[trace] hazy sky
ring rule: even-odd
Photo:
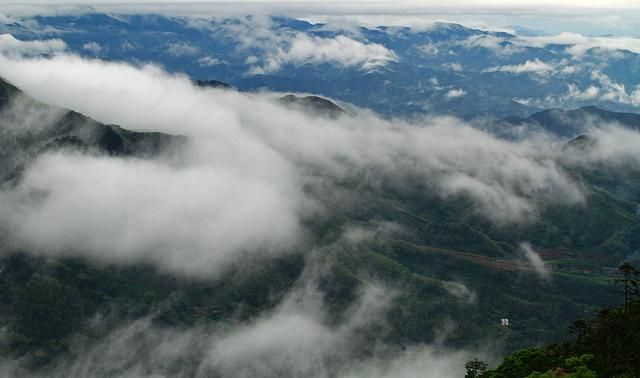
[[[29,0],[17,2],[13,0],[0,0],[0,12],[13,15],[47,13],[66,11],[79,11],[77,4],[100,11],[127,12],[150,12],[209,15],[236,13],[248,14],[265,13],[311,18],[320,16],[347,20],[367,25],[399,25],[414,26],[437,20],[452,21],[475,27],[501,27],[518,25],[553,33],[568,31],[594,35],[610,34],[632,36],[640,36],[640,1],[634,0],[467,0],[445,2],[434,0],[377,1],[373,0],[321,1],[299,0],[295,1],[253,0],[224,1],[210,0],[137,0],[124,2],[117,0],[90,0],[82,2],[63,0]]]
[[[556,8],[560,7],[575,8],[619,8],[640,7],[639,1],[633,0],[460,0],[445,2],[434,0],[401,0],[397,1],[371,0],[331,0],[321,2],[329,6],[337,6],[338,4],[363,5],[375,7],[398,8],[406,6],[417,7],[421,6],[425,7],[454,8],[489,8],[493,7],[502,8],[518,8],[533,9],[541,7],[549,7]],[[0,3],[11,4],[74,4],[118,4],[129,3],[148,4],[171,3],[207,3],[281,4],[300,4],[319,3],[318,1],[308,0],[238,0],[232,1],[226,0],[132,0],[128,1],[116,0],[88,0],[84,1],[54,0],[2,0]]]

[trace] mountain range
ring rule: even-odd
[[[347,315],[361,285],[373,279],[400,289],[388,315],[382,338],[387,342],[405,345],[436,340],[442,319],[449,319],[459,325],[447,333],[447,347],[474,347],[491,337],[508,351],[537,342],[555,340],[571,320],[602,306],[618,303],[609,283],[619,262],[631,257],[640,247],[640,185],[640,172],[637,167],[625,170],[573,168],[569,165],[565,168],[582,183],[589,196],[583,205],[543,205],[539,218],[526,224],[496,225],[476,213],[468,198],[441,198],[418,182],[402,190],[387,187],[378,188],[347,180],[339,184],[342,189],[359,193],[353,206],[344,207],[332,202],[330,195],[322,198],[330,212],[305,224],[312,234],[304,250],[321,250],[320,261],[329,268],[320,278],[320,288],[335,322]],[[61,356],[74,355],[73,343],[79,335],[98,338],[103,331],[91,328],[90,318],[101,312],[120,320],[151,316],[160,327],[182,327],[202,324],[220,326],[256,316],[275,306],[305,273],[305,251],[277,258],[258,267],[234,269],[219,279],[200,281],[183,280],[146,265],[103,265],[78,257],[45,258],[2,242],[0,265],[0,316],[10,335],[1,352],[7,355],[19,356],[31,366],[45,366]],[[152,132],[132,132],[115,125],[104,125],[78,113],[34,100],[6,81],[0,81],[0,98],[3,189],[20,184],[22,170],[40,155],[60,151],[141,159],[160,159],[167,154],[180,154],[187,138]],[[565,138],[564,152],[570,154],[572,148],[595,148],[584,142],[584,122],[615,122],[626,128],[638,128],[638,116],[588,107],[569,111],[553,109],[522,119],[508,119],[504,123],[535,125]],[[284,96],[275,102],[321,117],[348,117],[340,107],[324,98]],[[355,243],[343,241],[343,229],[373,221],[382,226],[392,224],[402,230]],[[521,240],[533,240],[550,279],[539,279],[540,270],[526,262],[519,253]],[[501,327],[496,320],[507,316],[511,322],[510,328]],[[215,90],[233,90],[214,82]],[[473,282],[473,291],[458,282]]]
[[[556,369],[610,371],[607,344],[612,324],[639,317],[627,312],[629,281],[621,287],[619,265],[640,263],[640,52],[636,38],[570,33],[552,34],[522,27],[472,27],[450,22],[424,22],[412,26],[364,26],[347,18],[140,13],[122,4],[120,13],[73,6],[52,12],[0,15],[0,376],[373,376],[458,376],[466,361],[493,365],[513,351],[489,376],[511,377]],[[615,345],[626,344],[632,327],[617,328]],[[632,367],[633,350],[617,359]],[[517,349],[556,342],[545,348]]]
[[[283,17],[185,18],[156,15],[128,15],[92,13],[69,16],[40,16],[0,25],[0,31],[22,41],[42,40],[63,41],[65,51],[86,57],[143,64],[156,64],[171,72],[185,73],[196,80],[220,80],[243,90],[259,90],[263,88],[281,92],[313,93],[374,110],[385,115],[409,118],[426,114],[438,115],[451,114],[466,118],[482,116],[521,117],[552,107],[571,108],[594,105],[609,111],[637,112],[639,101],[640,54],[632,45],[626,46],[617,40],[568,34],[556,36],[543,35],[515,27],[509,31],[485,31],[451,23],[436,23],[424,28],[388,27],[367,28],[355,26],[315,23]]]

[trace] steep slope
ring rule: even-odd
[[[4,107],[9,101],[12,96],[16,95],[19,91],[16,87],[6,81],[2,79],[0,79],[0,107]]]
[[[0,177],[10,178],[15,176],[25,162],[43,151],[60,148],[70,148],[114,155],[149,157],[157,156],[161,152],[185,142],[185,138],[154,132],[139,133],[125,130],[115,125],[105,125],[76,112],[47,105],[28,96],[9,83],[0,78],[0,146]]]

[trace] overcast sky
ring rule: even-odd
[[[490,7],[537,8],[543,6],[554,7],[603,8],[619,8],[640,7],[638,0],[460,0],[445,2],[434,0],[401,0],[397,1],[361,0],[328,0],[321,3],[328,4],[363,4],[388,7],[417,6],[430,6],[454,8],[471,7],[483,8]],[[87,0],[83,1],[55,0],[1,0],[0,3],[9,4],[70,4],[74,3],[81,4],[111,4],[134,3],[154,4],[163,3],[245,3],[278,4],[316,3],[319,1],[307,0],[238,0],[232,1],[226,0],[131,0],[127,1],[117,0]]]
[[[385,25],[418,26],[435,20],[452,21],[475,27],[501,27],[518,25],[553,33],[568,31],[594,35],[612,34],[639,37],[640,33],[640,0],[461,0],[455,1],[427,0],[386,1],[362,0],[337,1],[285,0],[243,0],[231,1],[209,0],[137,0],[124,2],[120,0],[89,0],[82,2],[63,0],[26,0],[18,2],[14,0],[0,0],[0,12],[13,15],[26,15],[67,11],[78,11],[78,6],[68,5],[73,3],[91,7],[96,10],[127,13],[152,12],[182,14],[211,15],[235,13],[248,14],[264,13],[302,17],[324,21],[329,17],[357,22],[366,26]]]

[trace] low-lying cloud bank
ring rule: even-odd
[[[358,298],[340,322],[329,322],[321,297],[312,285],[303,285],[295,290],[274,310],[248,322],[229,326],[225,329],[195,327],[184,329],[162,328],[154,324],[149,317],[120,325],[103,335],[104,321],[99,318],[93,319],[90,332],[101,334],[98,342],[86,337],[77,337],[69,355],[54,362],[43,375],[49,377],[100,377],[105,376],[166,377],[244,377],[267,376],[322,377],[334,376],[339,377],[363,376],[372,377],[458,377],[464,374],[464,362],[476,356],[487,357],[484,352],[454,351],[438,345],[420,345],[398,348],[378,340],[373,342],[368,333],[371,328],[379,329],[378,335],[385,332],[384,317],[393,299],[393,292],[373,284],[362,289]],[[22,370],[21,361],[0,361],[0,367],[4,373],[16,376],[32,373]]]
[[[55,39],[39,41],[22,41],[17,39],[10,34],[0,34],[0,54],[7,55],[12,55],[17,57],[24,56],[36,56],[55,53],[64,51],[66,48],[65,42],[59,39]]]
[[[0,206],[7,215],[2,218],[12,236],[21,244],[43,251],[71,255],[82,254],[107,263],[115,261],[152,262],[163,269],[202,275],[214,275],[234,262],[241,253],[258,253],[267,256],[278,251],[289,251],[297,238],[299,230],[297,202],[290,197],[298,195],[275,181],[268,181],[229,170],[205,166],[172,167],[158,162],[54,153],[46,155],[34,161],[17,187],[0,195]]]
[[[163,132],[188,136],[191,141],[179,157],[151,161],[113,157],[89,157],[74,153],[45,153],[30,164],[18,186],[0,191],[0,221],[15,243],[28,246],[41,253],[54,255],[83,254],[109,262],[150,261],[166,271],[211,276],[242,260],[242,256],[272,256],[293,250],[304,237],[304,220],[321,214],[326,200],[336,201],[332,188],[336,182],[376,190],[392,187],[398,191],[418,185],[444,198],[463,196],[471,199],[476,212],[499,224],[533,220],[544,206],[581,204],[586,197],[581,184],[567,172],[565,167],[598,163],[616,167],[627,161],[639,161],[640,139],[637,132],[615,128],[598,129],[593,135],[599,142],[590,149],[564,150],[561,142],[540,134],[520,141],[505,141],[453,118],[424,119],[420,124],[381,118],[366,111],[334,120],[309,116],[284,108],[273,100],[274,94],[250,94],[194,86],[185,76],[170,75],[155,66],[138,66],[83,59],[68,54],[47,58],[0,57],[0,74],[41,101],[76,110],[105,123],[115,123],[131,130]],[[350,207],[349,201],[343,199],[340,206]]]

